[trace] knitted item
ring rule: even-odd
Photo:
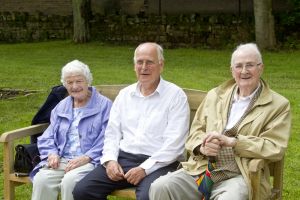
[[[215,168],[215,162],[210,162],[209,160],[208,165],[206,171],[202,173],[196,181],[196,182],[198,186],[198,190],[202,195],[200,199],[203,200],[208,200],[210,198],[211,192],[213,186],[213,182],[211,178],[211,170],[212,172]]]

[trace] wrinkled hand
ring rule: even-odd
[[[145,170],[142,168],[140,167],[136,167],[131,169],[125,174],[125,178],[127,181],[128,182],[134,185],[140,184],[139,183],[146,175]]]
[[[90,157],[86,156],[87,155],[83,155],[81,156],[80,156],[76,158],[69,160],[66,166],[65,171],[66,172],[70,171],[71,170],[84,165],[90,162],[91,161]]]
[[[56,154],[49,154],[48,157],[47,161],[48,163],[49,168],[57,169],[59,167],[60,161],[60,157]]]
[[[201,146],[200,147],[200,151],[203,155],[210,156],[217,156],[218,153],[221,148],[220,141],[217,139],[210,139],[212,140],[207,141],[209,140],[204,140]]]
[[[220,134],[216,132],[210,132],[212,133],[208,133],[204,140],[205,143],[206,141],[206,143],[211,141],[215,139],[219,140],[221,146],[230,147],[234,147],[236,145],[237,139],[233,137],[229,137],[222,134]]]
[[[124,179],[124,173],[122,168],[117,161],[116,161],[110,160],[112,161],[108,161],[106,165],[106,172],[109,178],[114,181],[119,181]]]

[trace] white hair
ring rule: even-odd
[[[163,49],[159,44],[150,42],[145,42],[147,43],[143,43],[139,45],[138,46],[135,50],[134,52],[134,56],[133,60],[135,64],[136,62],[136,56],[138,49],[142,46],[146,44],[151,44],[155,46],[157,51],[157,54],[159,62],[160,64],[163,60],[164,61]]]
[[[238,46],[237,47],[233,53],[232,52],[231,61],[231,66],[235,65],[234,64],[234,61],[237,55],[241,52],[249,51],[255,54],[257,57],[259,63],[263,63],[262,58],[262,56],[259,50],[259,49],[255,43],[245,43],[247,44],[242,44]]]
[[[64,86],[65,86],[65,79],[67,76],[76,75],[83,75],[85,78],[89,86],[91,86],[92,80],[93,80],[92,75],[88,66],[82,62],[78,60],[74,60],[68,63],[62,68],[61,73],[61,81]]]

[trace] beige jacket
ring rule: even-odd
[[[241,123],[238,132],[238,138],[236,146],[234,148],[236,161],[245,180],[249,189],[249,200],[252,200],[252,190],[249,176],[248,167],[249,161],[253,158],[261,158],[270,161],[275,161],[280,160],[283,156],[287,147],[291,128],[291,120],[290,105],[287,99],[270,89],[265,82],[261,79],[262,90],[258,100],[254,103],[254,108]],[[207,159],[201,156],[197,156],[193,154],[193,150],[202,143],[202,139],[206,132],[216,131],[221,133],[227,122],[227,113],[231,95],[236,84],[233,79],[208,92],[206,97],[198,108],[191,126],[190,134],[185,145],[189,156],[188,161],[182,163],[183,168],[191,175],[197,175],[201,173],[205,170],[207,163]],[[262,173],[264,178],[261,181],[262,195],[263,199],[267,199],[271,192],[269,181],[269,171],[266,166]]]

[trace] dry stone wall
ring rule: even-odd
[[[124,15],[113,14],[108,15],[95,14],[90,21],[92,39],[97,40],[122,44],[135,44],[144,41],[155,41],[170,47],[203,46],[214,47],[223,46],[231,42],[231,44],[254,40],[253,18],[250,16],[237,16],[230,14],[202,15],[198,14],[164,15]],[[41,41],[57,39],[72,39],[73,24],[71,15],[64,16],[51,14],[47,15],[43,13],[39,12],[32,14],[25,12],[0,12],[0,42],[13,42],[36,41]]]

